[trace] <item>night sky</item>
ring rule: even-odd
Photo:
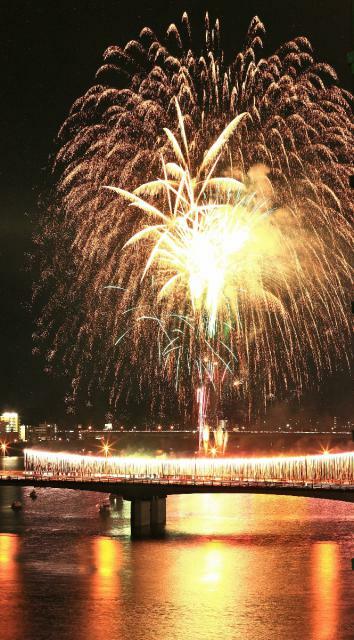
[[[352,78],[346,55],[353,47],[351,40],[351,0],[285,0],[191,1],[187,3],[175,0],[135,2],[103,0],[60,1],[36,0],[2,0],[0,14],[3,31],[0,41],[1,53],[1,106],[2,114],[0,251],[1,287],[0,337],[1,343],[0,410],[7,408],[18,409],[26,423],[46,419],[62,420],[65,416],[64,394],[65,380],[52,380],[42,372],[44,362],[32,356],[33,313],[31,309],[31,288],[34,275],[29,266],[28,256],[33,250],[31,237],[35,230],[38,213],[37,201],[47,182],[48,159],[54,148],[53,140],[73,101],[90,87],[104,50],[111,44],[124,45],[129,39],[136,37],[143,26],[148,25],[161,35],[172,20],[178,22],[185,9],[190,15],[195,43],[203,36],[203,16],[208,9],[212,18],[221,18],[223,48],[227,56],[240,50],[250,21],[256,13],[266,26],[265,55],[269,54],[285,41],[300,35],[308,37],[314,48],[316,58],[332,65],[338,73],[340,86],[351,90]],[[350,385],[347,375],[329,381],[326,391],[327,404],[322,410],[337,413],[350,411],[348,400]],[[314,396],[310,399],[314,406],[322,404],[321,398]],[[96,415],[104,415],[106,406],[96,407]]]

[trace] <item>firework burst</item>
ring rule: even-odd
[[[48,347],[48,369],[60,362],[73,376],[73,397],[86,386],[89,392],[94,384],[110,390],[111,403],[132,393],[149,394],[153,409],[175,399],[189,410],[191,389],[206,376],[221,380],[224,395],[265,398],[294,388],[299,395],[304,387],[345,362],[349,328],[348,313],[352,206],[349,183],[353,162],[353,128],[351,122],[351,95],[337,87],[335,72],[327,65],[314,61],[308,40],[297,37],[266,59],[260,57],[264,27],[256,17],[252,20],[243,51],[227,66],[221,49],[218,21],[212,29],[207,18],[205,52],[193,54],[188,19],[184,14],[180,31],[171,24],[164,44],[147,28],[123,49],[111,46],[104,54],[104,63],[97,73],[97,82],[73,107],[57,138],[59,147],[53,169],[56,180],[54,203],[42,221],[43,277],[38,290],[52,293],[39,322],[38,341]],[[218,377],[209,373],[219,367]]]

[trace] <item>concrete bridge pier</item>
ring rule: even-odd
[[[166,497],[154,496],[150,498],[135,498],[131,499],[131,533],[133,537],[147,537],[151,535],[161,534],[164,532],[166,523]]]
[[[164,528],[166,524],[166,501],[167,501],[166,497],[153,497],[151,501],[151,510],[150,514],[151,520],[151,526],[157,528]]]

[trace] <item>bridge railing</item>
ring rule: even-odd
[[[119,484],[172,485],[197,486],[244,487],[287,487],[315,489],[317,488],[326,489],[354,488],[354,484],[338,480],[334,481],[324,481],[320,479],[314,479],[313,481],[297,480],[288,480],[276,478],[244,478],[173,476],[168,476],[154,477],[129,474],[125,475],[89,474],[88,475],[76,473],[68,474],[55,474],[50,472],[40,473],[36,473],[27,471],[23,472],[6,472],[0,472],[0,480],[6,481],[18,481],[54,483],[58,482],[62,483]]]

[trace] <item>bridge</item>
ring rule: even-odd
[[[131,502],[131,530],[133,535],[147,534],[162,531],[166,523],[166,500],[168,495],[199,493],[245,493],[307,497],[354,502],[354,451],[337,454],[264,458],[153,458],[86,456],[74,454],[48,452],[40,450],[25,450],[25,471],[0,472],[0,487],[6,485],[61,488],[100,492],[118,495]]]
[[[146,535],[163,532],[166,524],[166,500],[169,495],[200,493],[233,493],[294,496],[354,502],[354,484],[340,483],[299,482],[268,480],[246,480],[240,481],[212,478],[192,479],[181,477],[163,477],[159,478],[143,477],[136,478],[131,476],[116,478],[104,475],[98,476],[59,475],[18,472],[0,472],[0,487],[6,485],[67,489],[99,492],[117,495],[131,502],[131,531],[134,536]]]

